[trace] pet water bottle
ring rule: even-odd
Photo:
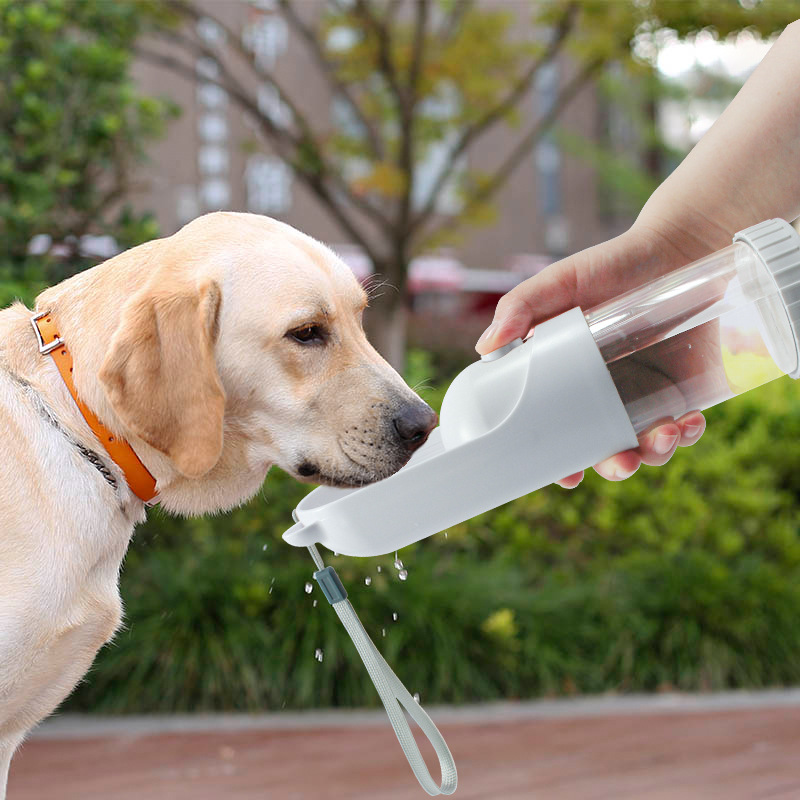
[[[734,244],[590,310],[585,316],[594,339],[606,363],[635,431],[639,434],[662,420],[672,420],[692,410],[703,410],[782,375],[800,376],[800,235],[786,222],[776,219],[760,223],[735,235]]]
[[[691,411],[701,411],[784,374],[800,378],[800,236],[787,222],[771,219],[736,234],[732,245],[587,311],[576,307],[539,324],[526,340],[517,339],[485,355],[456,376],[443,399],[439,425],[405,467],[386,479],[357,489],[318,488],[295,508],[296,523],[283,537],[299,547],[317,542],[346,555],[368,556],[389,553],[638,445],[639,436],[659,423],[674,420]]]

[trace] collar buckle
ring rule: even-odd
[[[51,313],[45,310],[33,315],[30,320],[38,342],[39,352],[43,355],[49,354],[58,347],[63,346],[64,342],[58,335],[50,343],[45,343],[40,329],[36,322]]]

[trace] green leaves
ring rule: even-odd
[[[133,43],[150,21],[151,3],[87,1],[83,2],[0,0],[0,183],[0,247],[8,268],[18,278],[26,268],[28,243],[36,234],[47,234],[56,242],[88,233],[110,233],[117,221],[111,211],[126,188],[131,165],[144,157],[146,143],[161,132],[167,119],[175,114],[175,107],[166,101],[139,96],[129,79]]]

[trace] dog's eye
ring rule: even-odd
[[[324,342],[326,337],[326,332],[322,326],[313,324],[308,324],[289,332],[287,336],[296,341],[303,344],[308,344],[317,342],[320,343]]]

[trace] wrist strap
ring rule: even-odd
[[[347,594],[333,567],[325,567],[316,547],[312,544],[308,549],[318,568],[313,576],[342,622],[358,652],[377,690],[402,749],[418,781],[427,794],[432,796],[453,794],[457,787],[457,772],[454,760],[444,739],[430,717],[408,691],[382,656],[367,633],[348,599]],[[422,756],[403,712],[403,708],[419,726],[434,748],[439,760],[442,778],[440,786],[435,783]]]

